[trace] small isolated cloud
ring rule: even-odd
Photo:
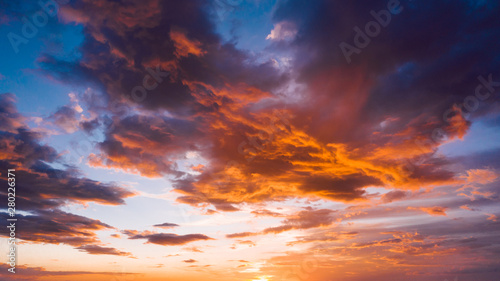
[[[177,227],[180,225],[173,223],[161,223],[163,224],[158,224],[154,225],[154,227],[163,228],[172,228]]]
[[[183,262],[188,263],[193,263],[197,262],[197,261],[193,259],[189,259],[187,260],[183,260]]]
[[[128,239],[146,239],[148,243],[160,245],[165,246],[170,246],[183,245],[192,242],[202,240],[214,240],[214,239],[202,234],[195,234],[179,235],[171,233],[154,233],[146,231],[146,232],[139,233],[136,231],[130,230],[126,230],[122,232],[130,237]]]
[[[252,247],[256,246],[256,243],[250,240],[238,240],[237,242],[240,244],[245,245],[249,245],[247,246]]]
[[[180,254],[171,254],[164,256],[165,257],[171,257],[180,256]]]
[[[204,168],[205,168],[205,166],[201,164],[195,166],[193,166],[195,165],[191,166],[191,170],[195,171],[196,172],[202,173]]]
[[[409,210],[419,210],[427,213],[433,216],[446,216],[446,209],[448,208],[444,207],[435,206],[433,207],[417,207],[419,208],[412,207],[408,207]]]
[[[294,38],[297,33],[297,28],[295,24],[291,22],[287,21],[283,21],[274,25],[274,28],[266,38],[266,40],[272,40],[276,41],[289,40]]]
[[[195,246],[191,247],[188,247],[182,248],[187,251],[194,252],[202,253],[204,252],[197,247],[193,247]]]
[[[478,209],[469,207],[468,205],[463,205],[461,206],[460,207],[460,208],[465,210],[472,211],[478,211]]]
[[[248,232],[242,232],[240,233],[235,233],[226,235],[227,238],[241,238],[251,236],[258,235],[258,233]]]
[[[88,254],[95,255],[111,255],[124,256],[128,256],[132,257],[132,254],[128,252],[120,251],[114,248],[110,247],[104,247],[96,245],[84,245],[82,246],[74,248],[77,249],[83,252],[87,252]]]
[[[205,213],[205,215],[212,215],[220,212],[217,211],[212,209],[207,209]]]
[[[69,93],[68,95],[72,104],[73,104],[73,108],[76,112],[81,113],[83,112],[83,110],[79,103],[79,100],[75,93]]]
[[[498,218],[496,215],[492,214],[486,214],[486,215],[490,216],[486,219],[494,222],[497,222]]]

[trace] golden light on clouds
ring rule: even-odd
[[[499,280],[500,194],[500,109],[498,105],[500,26],[498,1],[398,1],[326,0],[252,1],[230,0],[141,1],[43,0],[0,4],[1,61],[0,74],[0,204],[10,230],[0,235],[6,252],[16,254],[0,261],[0,280],[65,280],[278,281]],[[15,250],[9,249],[16,236]]]

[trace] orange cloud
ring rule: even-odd
[[[200,173],[204,171],[202,170],[206,167],[204,165],[200,164],[199,165],[193,166],[191,168],[193,171],[200,172]]]
[[[189,39],[184,32],[173,27],[169,34],[171,39],[174,43],[176,49],[175,53],[178,58],[185,57],[190,56],[188,55],[201,56],[207,52],[202,50],[201,45],[199,41]]]
[[[486,219],[494,222],[497,222],[498,218],[499,217],[493,214],[487,214],[489,217]]]
[[[437,206],[433,207],[417,207],[419,208],[412,207],[408,207],[409,210],[419,210],[427,213],[433,216],[446,216],[446,212],[447,208],[446,207],[442,207]]]
[[[476,183],[481,184],[486,184],[494,182],[498,179],[498,173],[496,173],[496,171],[488,169],[471,169],[466,172],[466,175],[462,176],[467,182],[467,183],[472,184]]]

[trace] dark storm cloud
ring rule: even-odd
[[[284,74],[268,62],[257,63],[255,57],[236,48],[234,43],[224,43],[216,31],[208,1],[165,1],[149,0],[142,3],[106,1],[102,2],[80,1],[63,7],[60,14],[65,21],[82,24],[85,39],[81,48],[82,58],[79,62],[65,62],[47,56],[39,61],[47,72],[67,82],[74,82],[70,76],[76,76],[105,94],[108,103],[94,108],[100,115],[99,123],[105,125],[105,140],[99,144],[99,151],[89,157],[89,164],[98,167],[116,168],[150,177],[174,176],[174,190],[182,194],[177,201],[198,206],[209,204],[222,211],[238,211],[237,204],[313,195],[333,200],[350,201],[364,198],[366,187],[377,186],[406,189],[455,183],[457,174],[450,170],[450,160],[436,154],[436,149],[443,141],[464,137],[475,117],[490,111],[496,85],[484,81],[500,79],[496,69],[499,25],[494,19],[500,5],[486,2],[474,3],[467,1],[369,1],[313,1],[294,0],[279,2],[273,16],[276,23],[287,21],[286,27],[297,27],[297,35],[270,48],[290,54],[291,68]],[[343,42],[354,44],[356,26],[362,28],[375,19],[371,10],[382,15],[389,4],[402,7],[392,14],[390,22],[348,63],[339,44]],[[175,164],[188,151],[195,151],[208,162],[200,175],[185,175]],[[279,101],[277,92],[292,77],[297,77],[295,82],[305,86],[300,102]],[[286,108],[290,118],[279,118],[282,126],[273,126],[272,108]],[[478,100],[480,108],[470,114],[470,104],[462,105],[466,97],[485,98],[487,92],[490,97]],[[231,162],[241,162],[238,168],[227,167]],[[479,96],[474,92],[479,85],[481,91]]]
[[[85,39],[81,48],[82,60],[73,64],[47,56],[40,61],[47,73],[67,82],[89,83],[107,96],[107,104],[99,104],[94,99],[86,100],[100,114],[112,114],[112,120],[103,118],[95,123],[108,124],[106,138],[98,147],[102,153],[93,154],[89,159],[92,166],[118,168],[150,177],[158,177],[166,175],[182,176],[172,160],[188,150],[198,150],[197,145],[204,146],[210,145],[211,139],[204,137],[209,131],[207,125],[222,115],[210,117],[206,114],[216,114],[221,105],[232,106],[238,101],[229,96],[221,99],[213,92],[227,87],[230,92],[236,84],[245,90],[238,89],[242,99],[257,101],[264,95],[271,96],[269,90],[279,87],[286,79],[269,62],[259,63],[248,53],[237,49],[230,43],[224,43],[219,35],[214,32],[216,28],[212,21],[213,5],[204,1],[151,1],[140,3],[124,2],[117,3],[110,1],[103,2],[81,1],[66,6],[60,11],[63,19],[83,24]],[[124,96],[143,109],[167,110],[174,118],[162,118],[138,116],[125,116],[131,109]],[[221,201],[216,208],[233,211],[238,209]],[[138,89],[143,89],[147,93],[137,100]],[[83,81],[73,81],[76,76]],[[81,123],[87,128],[88,123]]]
[[[191,115],[198,111],[214,110],[211,107],[198,103],[190,88],[183,81],[197,81],[214,86],[222,86],[226,83],[246,83],[264,89],[269,89],[279,86],[275,83],[282,80],[270,63],[247,64],[254,59],[248,54],[237,49],[231,44],[222,42],[220,36],[215,33],[215,26],[211,19],[211,4],[204,1],[160,1],[152,0],[139,3],[106,1],[98,3],[91,1],[80,1],[64,7],[61,12],[66,20],[84,24],[85,41],[81,49],[83,57],[82,62],[73,65],[50,58],[43,61],[46,68],[51,70],[52,74],[63,78],[64,69],[73,72],[77,71],[101,87],[113,99],[129,95],[136,86],[143,85],[144,76],[151,75],[156,81],[157,85],[140,105],[152,109],[164,108],[181,115]],[[153,75],[160,65],[163,70],[171,73],[167,79]]]
[[[348,1],[314,1],[293,0],[282,2],[274,16],[276,22],[285,20],[297,22],[299,33],[291,46],[301,55],[294,60],[300,79],[311,87],[323,103],[332,101],[331,106],[318,107],[312,102],[305,105],[314,106],[316,120],[328,110],[335,108],[333,101],[346,100],[346,93],[353,95],[351,100],[357,103],[355,114],[346,113],[343,117],[348,118],[347,125],[352,129],[339,132],[330,130],[331,134],[323,137],[336,137],[340,139],[358,138],[372,131],[373,127],[388,117],[398,116],[397,128],[401,129],[422,113],[428,119],[435,118],[437,122],[425,136],[430,137],[432,129],[447,125],[442,119],[443,114],[454,104],[463,103],[465,96],[474,95],[475,88],[482,83],[477,79],[481,74],[485,79],[491,73],[495,81],[500,81],[497,50],[500,46],[500,23],[494,19],[500,8],[499,3],[466,1]],[[401,13],[392,15],[391,22],[379,32],[360,53],[352,55],[352,63],[348,64],[339,46],[342,41],[354,45],[355,27],[363,29],[368,22],[375,20],[370,11],[378,12],[387,8],[389,2],[400,3]],[[359,83],[371,86],[366,91],[362,85],[357,93],[349,93],[349,85],[343,85],[342,80],[352,84]],[[312,127],[311,134],[320,135],[320,129]],[[328,82],[329,77],[338,83]],[[326,121],[335,122],[338,117]],[[322,91],[316,90],[321,83]],[[458,133],[448,132],[452,136]]]
[[[408,181],[428,184],[451,183],[457,174],[449,170],[450,161],[434,153],[442,141],[464,137],[475,118],[488,112],[493,112],[497,109],[491,105],[497,97],[500,74],[497,67],[500,59],[497,54],[500,43],[500,23],[494,19],[500,8],[499,3],[464,1],[354,1],[313,1],[292,0],[280,2],[274,15],[274,22],[293,22],[297,27],[298,32],[293,41],[288,44],[281,42],[273,47],[285,50],[294,50],[293,70],[298,76],[298,81],[306,85],[310,97],[297,105],[292,105],[297,117],[289,121],[320,141],[328,143],[344,143],[372,157],[374,163],[390,166],[405,166]],[[355,27],[363,28],[371,21],[376,21],[371,12],[381,13],[391,3],[398,3],[403,10],[398,14],[392,14],[390,23],[379,32],[359,54],[352,54],[352,62],[348,63],[339,45],[343,42],[353,45],[356,34]],[[357,197],[356,184],[346,184],[349,197]],[[367,185],[380,185],[378,177]],[[401,187],[407,183],[401,182],[394,187]],[[317,188],[308,183],[304,188]]]
[[[106,133],[106,138],[99,146],[101,153],[92,154],[89,158],[90,164],[97,167],[119,168],[126,171],[152,177],[172,175],[178,178],[184,175],[175,166],[174,159],[188,150],[200,150],[200,154],[210,161],[211,167],[200,176],[176,181],[175,188],[184,195],[179,201],[192,204],[211,203],[220,211],[238,211],[232,203],[241,203],[243,199],[256,202],[277,197],[295,196],[298,192],[286,191],[282,186],[278,192],[265,186],[248,181],[252,174],[259,174],[269,178],[282,177],[295,167],[293,163],[304,161],[313,162],[319,161],[310,154],[322,153],[321,144],[305,146],[298,144],[303,140],[299,138],[290,145],[285,136],[281,136],[283,142],[267,148],[264,154],[256,157],[242,167],[243,177],[230,179],[217,185],[217,193],[212,192],[215,188],[214,178],[218,178],[227,162],[242,159],[239,146],[247,136],[259,134],[266,127],[262,123],[273,123],[276,117],[270,114],[271,109],[254,104],[274,95],[273,90],[278,89],[287,78],[268,62],[256,63],[251,55],[235,48],[233,44],[224,42],[215,32],[215,26],[211,20],[209,8],[202,1],[170,2],[152,0],[137,5],[131,2],[126,3],[81,1],[64,7],[61,12],[64,19],[84,24],[85,39],[82,48],[82,60],[74,64],[47,57],[40,61],[50,73],[63,79],[64,73],[77,73],[81,77],[88,78],[108,95],[110,107],[121,97],[133,94],[134,89],[148,89],[145,97],[136,103],[141,109],[166,109],[175,117],[163,120],[164,125],[158,125],[159,117],[130,117],[124,112],[119,113],[114,108],[108,108],[116,115]],[[362,188],[369,185],[382,183],[376,177],[363,175],[356,171],[347,176],[315,175],[313,171],[297,171],[291,180],[285,180],[279,185],[295,184],[301,194],[321,193],[326,197],[336,200],[353,200],[363,196]],[[231,198],[235,186],[244,186],[239,198]],[[290,124],[285,124],[284,128],[293,135]],[[292,156],[278,155],[293,150]],[[282,134],[274,129],[268,135]],[[192,129],[185,132],[179,128]],[[270,155],[274,149],[277,155]]]

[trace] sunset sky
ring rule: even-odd
[[[0,1],[0,209],[2,216],[0,280],[195,281],[377,281],[388,280],[429,281],[500,281],[500,2],[492,0],[344,0],[106,0],[75,0],[7,1]],[[7,170],[15,168],[17,260],[16,274],[8,273]]]

